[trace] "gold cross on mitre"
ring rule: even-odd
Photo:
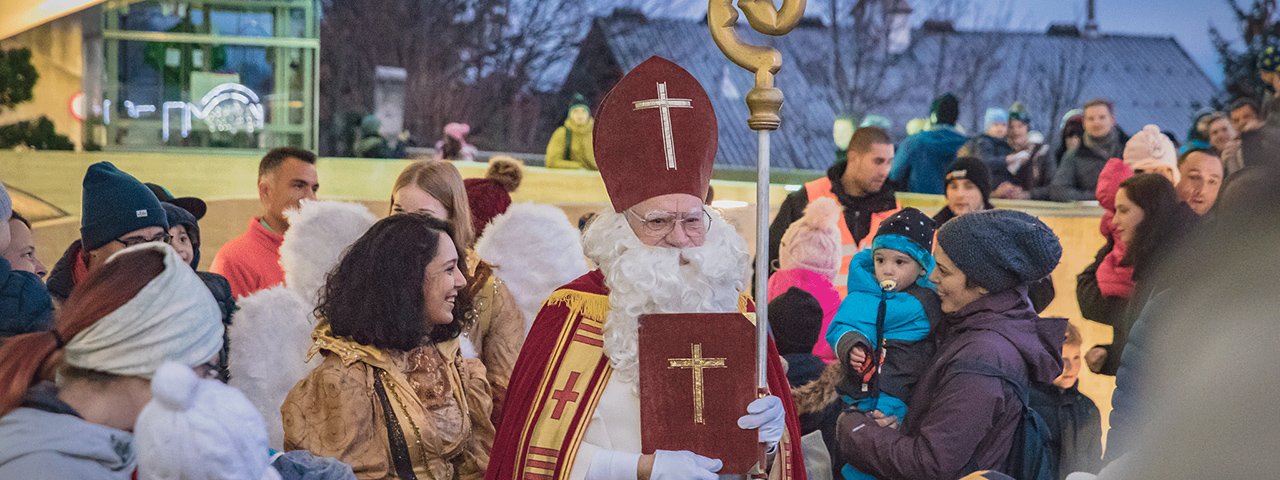
[[[670,108],[692,108],[691,99],[668,98],[667,83],[657,83],[658,98],[638,101],[633,101],[634,111],[659,108],[666,164],[667,170],[676,170],[677,168],[671,124]]]
[[[702,344],[691,344],[691,358],[672,358],[668,359],[670,369],[678,368],[682,369],[687,368],[692,370],[694,403],[694,423],[699,424],[705,424],[703,413],[704,405],[704,369],[714,369],[727,368],[725,358],[702,358]]]

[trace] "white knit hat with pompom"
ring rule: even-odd
[[[841,240],[839,228],[839,219],[843,212],[842,208],[834,199],[823,197],[813,201],[805,208],[803,216],[791,224],[782,237],[779,252],[779,269],[788,269],[800,268],[816,272],[833,279],[840,270],[841,250]]]
[[[145,480],[153,479],[212,480],[279,480],[280,476],[272,466],[264,422],[258,412],[238,390],[214,380],[202,380],[187,366],[171,362],[163,364],[153,377],[151,386],[153,397],[140,414],[135,425],[135,445],[138,461],[138,478]]]
[[[1140,131],[1132,136],[1126,144],[1123,155],[1123,160],[1125,164],[1135,171],[1141,170],[1145,173],[1156,173],[1165,176],[1174,184],[1178,183],[1180,177],[1177,162],[1177,152],[1171,140],[1163,134],[1158,126],[1153,124],[1148,124]]]

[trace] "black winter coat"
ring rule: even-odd
[[[217,303],[221,313],[224,327],[224,342],[218,363],[219,376],[225,383],[229,378],[228,362],[229,350],[229,331],[233,315],[238,309],[228,281],[224,276],[210,272],[196,272],[209,290]]]
[[[1029,397],[1031,406],[1045,421],[1051,436],[1049,447],[1057,462],[1059,479],[1065,479],[1067,475],[1073,472],[1097,473],[1102,467],[1102,453],[1100,413],[1093,401],[1079,392],[1076,386],[1063,390],[1051,384],[1033,384]]]
[[[1096,273],[1102,261],[1114,248],[1113,242],[1109,240],[1095,255],[1095,261],[1083,270],[1077,277],[1077,298],[1082,316],[1087,319],[1113,327],[1113,340],[1111,344],[1097,345],[1109,353],[1102,369],[1095,373],[1114,375],[1119,365],[1120,351],[1126,343],[1131,322],[1126,319],[1130,301],[1126,298],[1103,296],[1099,288]]]

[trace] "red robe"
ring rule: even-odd
[[[608,291],[601,271],[592,271],[557,290],[544,305],[526,339],[510,381],[503,420],[496,436],[486,476],[487,480],[555,479],[568,477],[576,452],[611,370],[607,357],[602,354],[601,329],[608,310],[607,299]],[[771,392],[782,400],[786,411],[787,434],[775,461],[775,470],[782,466],[783,480],[806,480],[800,441],[800,430],[788,383],[774,344],[769,340],[768,378]],[[567,370],[572,369],[570,356],[577,360],[576,366],[589,373],[567,410],[553,399],[551,393],[565,384]],[[579,384],[580,372],[574,372],[567,377],[568,384]]]

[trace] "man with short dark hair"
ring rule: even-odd
[[[1228,108],[1228,112],[1232,125],[1237,131],[1242,133],[1254,130],[1262,126],[1260,111],[1261,110],[1257,102],[1251,98],[1245,97],[1241,97],[1233,101]]]
[[[227,278],[234,296],[238,298],[284,282],[284,275],[279,263],[279,247],[289,226],[284,211],[298,208],[302,200],[315,200],[319,185],[316,168],[316,154],[305,149],[283,147],[270,150],[259,163],[258,192],[263,208],[263,216],[252,219],[245,233],[225,244],[215,256],[210,270]]]
[[[849,263],[855,253],[870,244],[881,221],[897,212],[900,208],[893,189],[886,184],[894,155],[894,147],[887,133],[879,127],[862,127],[857,130],[850,141],[845,161],[836,162],[828,170],[826,176],[806,183],[801,189],[788,195],[770,226],[769,235],[769,264],[773,267],[778,258],[782,236],[793,222],[801,218],[808,203],[822,197],[834,198],[844,207],[844,213],[840,220],[842,251],[841,269],[836,278],[835,285],[842,295],[846,293],[846,281]]]
[[[1117,125],[1114,113],[1114,105],[1110,100],[1099,98],[1087,102],[1084,106],[1084,134],[1081,146],[1070,152],[1064,157],[1053,180],[1045,193],[1033,192],[1033,198],[1062,202],[1095,200],[1098,178],[1103,168],[1111,158],[1121,158],[1128,138]]]
[[[942,195],[946,193],[943,178],[948,167],[956,160],[958,150],[967,142],[967,137],[958,130],[956,123],[959,113],[958,99],[949,93],[935,99],[931,107],[931,121],[933,125],[930,129],[909,137],[902,142],[893,161],[892,169],[889,177],[898,188],[904,188],[910,192]]]

